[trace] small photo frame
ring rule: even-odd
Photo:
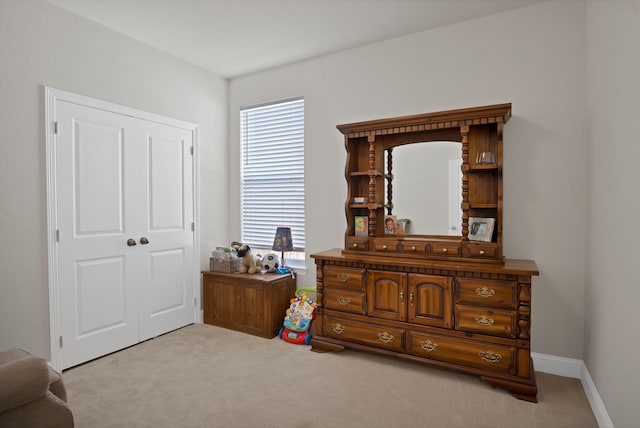
[[[397,235],[410,234],[410,229],[409,231],[411,221],[408,219],[397,219],[396,222],[396,233]]]
[[[394,215],[386,215],[384,219],[384,234],[391,234],[395,235],[396,233],[396,216]]]
[[[469,240],[476,241],[491,242],[492,240],[493,233],[495,222],[495,218],[489,218],[469,217],[469,234],[468,236]]]
[[[354,218],[354,235],[357,236],[364,237],[368,236],[368,216],[362,215],[356,215]]]

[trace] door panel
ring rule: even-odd
[[[101,124],[76,118],[74,122],[73,137],[74,172],[73,181],[75,193],[76,209],[76,235],[114,233],[122,233],[124,218],[123,205],[124,201],[123,184],[124,129],[110,124]]]
[[[144,340],[191,323],[195,321],[193,262],[194,231],[190,228],[193,221],[193,204],[192,157],[190,153],[193,142],[193,132],[166,125],[141,120],[138,125],[146,143],[144,164],[150,166],[145,176],[145,194],[140,196],[144,206],[143,236],[150,242],[144,246],[149,251],[148,256],[141,265],[141,294],[147,297],[140,302],[140,320],[141,338]]]
[[[159,315],[168,311],[178,308],[184,307],[186,303],[184,294],[183,279],[181,274],[184,268],[184,252],[180,249],[175,250],[149,253],[150,262],[152,298],[151,305],[151,316]]]
[[[158,137],[149,132],[148,139],[148,160],[150,167],[148,179],[149,187],[149,211],[151,216],[149,230],[184,229],[184,208],[183,204],[185,188],[184,175],[185,154],[186,144],[191,142],[185,139],[191,136],[175,134],[173,139]]]
[[[124,207],[134,201],[125,191],[122,185],[126,180],[125,143],[133,132],[133,122],[131,118],[58,100],[56,105],[59,127],[56,143],[56,186],[59,236],[58,255],[60,330],[63,339],[62,366],[66,368],[136,343],[138,339],[138,295],[135,268],[128,260],[132,249],[126,245],[127,222],[124,216]]]
[[[127,305],[125,289],[126,285],[124,277],[124,259],[119,257],[96,260],[85,260],[76,262],[75,299],[78,310],[77,317],[77,338],[82,339],[88,336],[125,325]]]

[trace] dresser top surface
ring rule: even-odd
[[[503,263],[490,263],[442,260],[433,260],[415,259],[368,255],[344,254],[342,249],[338,248],[333,249],[313,254],[310,256],[317,260],[328,260],[332,261],[382,265],[394,265],[408,267],[423,267],[427,266],[432,268],[449,270],[485,272],[518,275],[540,275],[535,261],[529,260],[505,259]]]

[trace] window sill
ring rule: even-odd
[[[304,262],[304,260],[286,260],[286,266],[291,269],[292,269],[294,273],[299,274],[306,275],[307,273],[307,268]]]

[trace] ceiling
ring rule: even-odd
[[[339,51],[526,6],[548,0],[48,0],[52,3],[104,26],[226,78],[232,78]]]

